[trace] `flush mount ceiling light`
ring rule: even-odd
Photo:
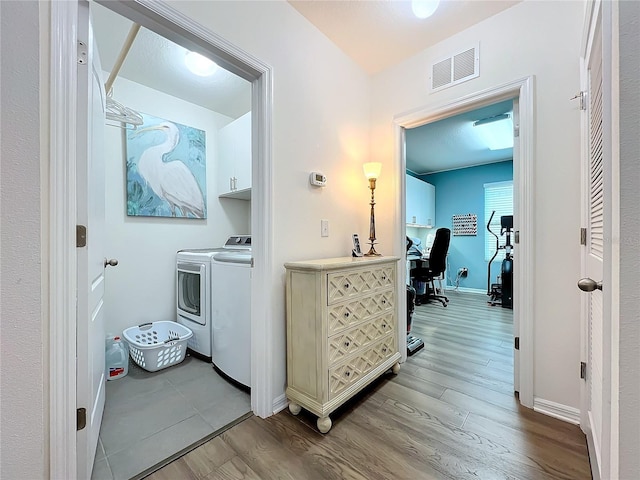
[[[498,115],[473,122],[473,125],[480,136],[483,143],[491,150],[499,150],[513,147],[513,126],[510,114],[506,113]]]
[[[425,19],[431,16],[436,10],[439,4],[439,0],[412,0],[411,4],[413,13],[417,18],[421,19]]]
[[[209,76],[214,74],[218,67],[216,63],[209,59],[195,52],[188,52],[185,57],[185,63],[188,69],[193,73],[199,76]]]

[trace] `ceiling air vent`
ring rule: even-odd
[[[433,64],[431,71],[431,90],[434,91],[440,90],[463,82],[475,78],[479,76],[479,45],[473,47],[453,55]]]

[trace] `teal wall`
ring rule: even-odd
[[[470,213],[478,215],[478,236],[451,236],[451,242],[449,250],[449,268],[447,272],[448,284],[455,284],[456,276],[459,268],[464,267],[468,268],[468,277],[460,279],[459,286],[487,291],[487,263],[484,259],[484,247],[485,235],[491,235],[487,232],[484,217],[484,184],[494,182],[513,180],[513,162],[510,160],[502,162],[421,176],[419,177],[435,186],[436,196],[436,217],[437,227],[445,227],[452,230],[452,215],[457,214],[465,214]],[[500,270],[500,262],[494,262],[491,269],[492,283],[496,283],[496,278]]]

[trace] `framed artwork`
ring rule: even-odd
[[[137,129],[126,131],[126,156],[127,216],[137,216],[194,218],[201,219],[206,218],[206,146],[205,131],[142,113],[144,124]]]

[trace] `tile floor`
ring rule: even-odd
[[[154,373],[143,370],[130,360],[128,375],[119,379],[107,382],[105,408],[93,472],[91,480],[126,480],[135,476],[250,412],[250,395],[226,381],[213,369],[213,365],[188,355],[182,363]]]

